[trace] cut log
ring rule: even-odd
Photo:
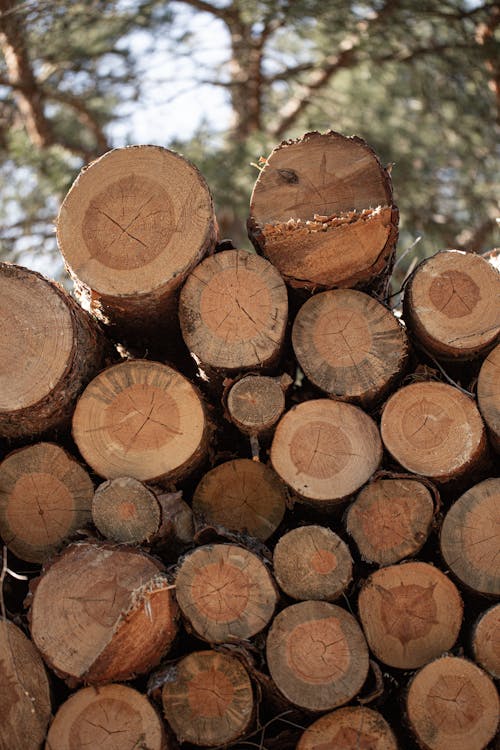
[[[8,620],[0,619],[0,716],[0,749],[5,750],[40,750],[44,739],[51,714],[50,689],[48,678],[41,658],[33,644],[18,627]]]
[[[399,390],[389,398],[382,413],[381,426],[382,439],[387,449],[398,463],[409,471],[428,477],[442,483],[458,478],[478,467],[485,457],[487,445],[484,423],[473,400],[453,386],[437,382],[416,382]]]
[[[272,262],[291,286],[311,289],[361,286],[384,287],[393,260],[397,235],[398,212],[392,201],[392,189],[390,176],[366,142],[356,137],[348,138],[332,131],[324,134],[312,132],[295,141],[285,141],[274,149],[261,172],[252,193],[248,223],[249,236],[256,248]]]
[[[384,664],[401,669],[412,669],[422,666],[453,647],[458,637],[462,621],[463,605],[456,586],[437,568],[422,562],[410,562],[380,569],[369,577],[360,591],[358,603],[360,619],[371,651]]]
[[[482,614],[474,629],[472,643],[473,651],[475,660],[496,679],[500,679],[500,604],[497,604]]]
[[[423,482],[408,475],[400,478],[377,479],[362,489],[357,498],[350,506],[346,515],[346,530],[354,540],[363,560],[382,566],[393,564],[418,552],[428,538],[433,523],[435,510],[433,498],[429,489]]]
[[[176,576],[176,597],[181,610],[190,628],[201,638],[211,643],[227,643],[249,638],[264,629],[273,615],[278,599],[274,583],[265,565],[256,555],[237,545],[216,544],[202,546],[186,556],[181,563]]]
[[[439,358],[466,360],[481,356],[495,345],[500,333],[500,314],[499,309],[500,287],[500,274],[479,254],[452,250],[440,252],[421,263],[413,273],[405,287],[404,302],[404,317],[408,326],[425,349]]]
[[[208,445],[208,426],[202,401],[196,389],[187,379],[169,366],[145,360],[130,360],[104,370],[88,386],[78,401],[73,418],[73,435],[80,452],[87,462],[100,476],[111,479],[127,475],[143,481],[170,482],[184,477],[200,464],[206,456]]]
[[[500,596],[500,559],[499,554],[500,532],[500,478],[490,478],[474,486],[461,496],[451,507],[446,514],[441,530],[441,549],[444,560],[456,577],[470,589],[486,596]]]
[[[135,674],[147,672],[158,663],[168,650],[176,633],[176,608],[168,580],[154,560],[131,547],[117,547],[104,543],[80,543],[69,546],[41,575],[34,590],[30,613],[32,637],[47,664],[72,687],[82,681],[89,684],[131,679]]]
[[[68,430],[76,399],[90,379],[101,369],[104,363],[105,345],[103,337],[95,323],[62,288],[35,272],[15,265],[0,263],[0,319],[2,323],[2,335],[0,339],[0,437],[16,440],[36,437],[57,430]]]
[[[271,459],[274,469],[299,497],[312,504],[325,507],[343,500],[358,490],[366,482],[379,466],[382,456],[382,447],[378,429],[374,421],[358,407],[349,404],[322,399],[305,402],[294,407],[283,416],[276,429],[271,449]]]
[[[139,543],[146,542],[159,531],[161,519],[161,513],[160,506],[154,493],[141,482],[130,477],[121,477],[106,481],[97,488],[92,503],[92,518],[95,525],[103,536],[116,542],[133,543]]]
[[[286,287],[278,272],[269,262],[253,253],[242,250],[227,250],[205,259],[189,276],[181,292],[179,306],[179,319],[184,340],[193,357],[210,380],[215,379],[218,370],[228,374],[251,369],[271,368],[278,363],[287,322],[288,306]]]
[[[156,496],[161,508],[161,525],[159,531],[159,538],[170,546],[175,545],[179,545],[184,546],[193,542],[194,534],[194,523],[192,509],[182,498],[182,491],[177,492],[158,492]]]
[[[209,650],[189,654],[168,670],[165,683],[162,690],[162,699],[165,716],[180,743],[189,742],[199,746],[207,747],[220,746],[237,740],[248,728],[254,718],[254,702],[252,686],[248,673],[241,663],[235,658],[226,654]]]
[[[276,530],[284,516],[287,498],[285,488],[272,469],[265,465],[248,459],[236,459],[217,466],[205,475],[194,492],[192,505],[194,513],[207,523],[222,526],[229,530],[247,533],[265,542]]]
[[[477,395],[479,408],[483,418],[487,426],[492,447],[500,454],[500,343],[486,358],[483,363],[480,370],[477,385]]]
[[[293,380],[285,374],[279,377],[248,375],[237,381],[231,386],[227,394],[226,405],[229,417],[242,433],[252,436],[261,437],[269,434],[281,416],[285,408],[285,391]]]
[[[313,723],[302,735],[297,746],[296,750],[398,750],[398,745],[392,729],[379,712],[365,707],[344,707],[336,710],[322,717]]]
[[[146,697],[133,688],[117,684],[109,684],[98,688],[92,687],[83,688],[72,695],[59,708],[49,729],[45,750],[79,750],[85,748],[105,748],[105,750],[124,750],[124,748],[146,748],[150,750],[168,750],[169,746],[162,721]]]
[[[392,312],[370,296],[359,291],[342,289],[324,292],[309,299],[300,309],[293,325],[292,340],[296,357],[304,373],[313,384],[329,396],[338,397],[368,407],[379,401],[391,391],[406,368],[408,360],[408,341],[404,330]]]
[[[94,487],[89,475],[79,463],[61,448],[51,443],[39,443],[11,453],[0,465],[0,535],[10,550],[22,560],[37,563],[43,562],[66,540],[75,532],[90,523]]]
[[[157,146],[132,146],[111,151],[82,170],[62,204],[57,223],[57,239],[69,271],[74,278],[81,301],[102,321],[111,325],[115,334],[142,340],[154,326],[156,337],[164,333],[176,319],[176,294],[188,274],[206,253],[215,249],[218,233],[211,195],[204,179],[196,167],[178,154]]]
[[[340,597],[352,580],[352,560],[349,549],[340,537],[328,528],[316,525],[310,525],[291,530],[280,538],[274,550],[273,561],[275,577],[281,589],[290,597],[297,600],[319,600],[334,601]]]
[[[410,684],[406,701],[408,720],[420,746],[426,750],[447,750],[451,747],[463,750],[483,750],[494,737],[498,726],[500,711],[498,694],[492,681],[479,667],[464,659],[451,656],[444,656],[426,666],[416,674]]]
[[[298,603],[286,608],[276,616],[269,631],[266,648],[269,671],[277,687],[290,702],[300,707],[313,711],[326,711],[347,703],[359,693],[368,674],[368,650],[364,636],[355,618],[343,609],[327,602],[308,601]]]

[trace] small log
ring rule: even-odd
[[[271,462],[276,472],[300,498],[314,505],[325,507],[338,503],[358,490],[378,468],[382,457],[382,447],[378,429],[374,421],[357,406],[325,399],[306,401],[294,407],[283,416],[277,426],[271,448]]]
[[[135,689],[121,684],[110,684],[105,686],[83,688],[70,696],[59,708],[48,732],[45,750],[76,750],[80,748],[104,748],[108,750],[122,750],[126,748],[146,748],[150,750],[167,750],[171,747],[168,743],[162,721],[147,698]]]
[[[448,510],[441,529],[441,551],[444,559],[454,575],[468,588],[485,596],[500,596],[500,559],[499,555],[500,503],[500,478],[490,478],[476,485],[463,494]]]
[[[482,416],[486,424],[491,444],[496,452],[500,453],[500,344],[488,354],[481,367],[479,374],[477,385],[477,396],[479,408]]]
[[[473,400],[453,386],[437,382],[416,382],[399,390],[389,398],[382,413],[381,432],[384,445],[398,463],[407,470],[430,478],[441,483],[459,478],[477,468],[485,458],[487,445],[484,423]]]
[[[230,388],[227,394],[226,403],[227,412],[230,419],[242,433],[252,436],[260,437],[268,435],[280,418],[285,409],[285,391],[293,380],[285,374],[279,377],[248,375],[235,382]]]
[[[367,676],[369,667],[368,650],[362,631],[354,617],[337,605],[319,601],[306,601],[287,607],[276,616],[268,633],[266,649],[269,671],[277,687],[290,702],[300,707],[313,711],[326,711],[347,703],[359,693]]]
[[[98,475],[110,479],[127,475],[143,481],[171,482],[186,476],[204,460],[208,447],[208,425],[202,400],[194,386],[182,375],[167,365],[144,360],[130,360],[104,370],[87,387],[78,402],[73,417],[73,436],[81,454]]]
[[[97,317],[107,324],[115,337],[143,341],[146,334],[161,337],[176,324],[176,305],[177,293],[188,274],[207,252],[211,252],[216,245],[218,234],[212,199],[206,182],[196,167],[178,154],[157,146],[133,146],[112,150],[82,170],[62,204],[57,221],[57,239],[68,269],[74,279],[81,302]]]
[[[472,645],[475,661],[496,679],[500,679],[500,603],[492,607],[482,614],[475,626],[473,633]]]
[[[500,705],[497,691],[491,679],[478,667],[465,659],[451,656],[443,656],[420,670],[411,681],[406,698],[407,715],[410,726],[420,746],[425,750],[447,750],[451,747],[463,750],[483,750],[494,737],[497,730],[500,713]]]
[[[365,707],[345,707],[336,710],[322,717],[313,723],[302,735],[297,746],[296,750],[351,750],[398,750],[398,745],[394,733],[389,725],[379,712]]]
[[[209,650],[191,653],[169,668],[162,691],[162,701],[165,716],[180,743],[189,742],[198,746],[209,747],[225,745],[236,740],[244,734],[249,727],[254,717],[254,701],[252,685],[247,671],[238,659],[223,653]]]
[[[287,497],[285,488],[271,468],[261,463],[246,459],[236,459],[221,464],[207,473],[202,479],[194,492],[192,505],[194,513],[208,523],[222,526],[229,530],[247,533],[265,542],[276,530],[283,518],[285,512]]]
[[[250,238],[257,250],[265,255],[278,269],[289,285],[301,288],[363,287],[370,286],[380,291],[384,288],[393,262],[397,235],[398,211],[392,202],[392,188],[389,172],[382,167],[376,155],[366,142],[356,137],[349,138],[331,131],[323,134],[313,131],[294,141],[285,141],[275,148],[267,160],[253,189],[247,226]]]
[[[466,253],[461,251],[451,250],[441,252],[421,262],[406,284],[403,307],[405,322],[423,347],[438,358],[464,360],[472,359],[485,354],[497,342],[500,332],[500,318],[498,310],[498,302],[500,294],[500,275],[489,262],[476,253]]]
[[[149,541],[158,531],[161,523],[161,509],[154,493],[141,482],[130,477],[120,477],[103,483],[97,488],[92,503],[92,519],[99,532],[106,538],[117,542],[130,543],[141,543]]]
[[[274,575],[280,587],[287,595],[296,600],[320,600],[333,601],[339,598],[352,580],[352,560],[349,549],[340,537],[328,528],[316,525],[310,525],[291,530],[280,538],[275,548],[273,557]]]
[[[40,750],[44,739],[51,714],[50,690],[49,681],[42,660],[34,645],[17,626],[8,620],[0,619],[0,714],[2,719],[0,723],[0,749],[5,750]]]
[[[227,643],[249,638],[264,629],[272,617],[278,600],[276,589],[271,576],[263,562],[254,554],[239,546],[227,544],[214,544],[200,547],[185,556],[179,567],[176,578],[176,597],[182,613],[190,628],[201,638],[211,643]]]
[[[33,439],[44,434],[68,430],[76,399],[89,381],[103,367],[106,350],[103,336],[94,322],[62,288],[35,272],[15,265],[0,263],[0,319],[2,323],[2,335],[0,341],[0,437],[12,440]]]
[[[349,507],[346,514],[346,529],[355,542],[363,560],[382,566],[394,564],[407,557],[414,555],[421,549],[428,537],[432,527],[435,511],[433,498],[429,489],[423,482],[409,475],[397,478],[376,479],[361,490],[357,498]]]
[[[409,562],[380,569],[369,577],[360,591],[358,603],[360,619],[371,651],[384,664],[401,669],[413,669],[421,666],[436,658],[445,651],[452,648],[458,637],[462,621],[463,605],[456,586],[437,568],[422,562]]]
[[[283,342],[288,312],[287,290],[278,272],[269,262],[253,253],[242,250],[227,250],[205,259],[189,276],[181,292],[179,306],[179,317],[183,338],[190,352],[209,380],[216,380],[218,373],[230,374],[244,370],[268,369],[278,364]]]
[[[292,340],[296,357],[304,373],[313,384],[327,395],[344,399],[366,407],[371,407],[389,393],[400,379],[408,363],[409,349],[406,333],[393,313],[376,300],[364,293],[353,290],[339,289],[318,294],[309,299],[300,309],[293,325]]]
[[[47,664],[72,687],[81,682],[92,684],[129,679],[137,674],[147,672],[158,663],[168,650],[176,633],[176,607],[168,580],[154,560],[131,547],[117,547],[104,543],[80,543],[69,546],[41,575],[34,590],[30,613],[32,637]]]
[[[0,535],[9,549],[20,559],[35,563],[43,563],[68,538],[91,522],[91,509],[94,490],[93,484],[86,470],[71,456],[59,446],[49,443],[39,443],[16,451],[7,456],[0,465]]]

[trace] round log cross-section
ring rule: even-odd
[[[371,575],[363,586],[359,596],[359,614],[369,646],[374,655],[385,664],[401,669],[412,669],[422,666],[452,647],[455,643],[461,627],[463,607],[457,588],[440,570],[426,563],[412,562],[380,569]]]
[[[332,131],[324,134],[312,132],[295,141],[285,141],[274,149],[261,172],[252,193],[248,223],[249,236],[256,248],[274,264],[288,283],[294,287],[323,288],[374,285],[380,276],[384,276],[392,262],[397,235],[398,212],[392,201],[392,190],[390,177],[366,142],[356,137],[348,138]]]
[[[180,743],[187,742],[204,747],[219,746],[237,740],[248,728],[254,716],[254,700],[251,682],[247,671],[237,659],[228,655],[209,650],[189,654],[170,668],[161,694],[165,716]]]
[[[95,315],[121,329],[143,335],[148,328],[164,324],[166,318],[175,315],[175,294],[190,271],[217,242],[217,230],[212,199],[205,180],[195,166],[178,154],[157,146],[133,146],[110,151],[81,172],[62,204],[57,223],[57,240],[68,267],[76,281],[80,294]]]
[[[479,409],[486,424],[493,448],[500,454],[500,343],[488,354],[481,367],[479,374],[477,385],[477,394]]]
[[[167,365],[144,360],[130,360],[104,370],[89,384],[79,400],[73,418],[73,435],[80,452],[87,462],[99,475],[109,479],[126,476],[145,481],[171,481],[182,478],[198,465],[205,457],[207,449],[207,422],[201,398],[193,385],[182,375]]]
[[[358,706],[340,708],[322,717],[309,726],[299,740],[296,750],[359,750],[398,750],[398,745],[392,729],[379,712],[365,707]]]
[[[352,577],[352,560],[349,549],[340,537],[328,528],[316,525],[310,525],[293,529],[280,538],[275,548],[273,557],[274,575],[281,589],[289,596],[297,600],[319,600],[334,601],[340,597],[351,581]]]
[[[477,466],[484,457],[486,449],[486,433],[483,421],[473,400],[453,386],[437,382],[416,382],[399,390],[389,398],[383,410],[381,422],[381,435],[386,448],[406,470],[443,482],[459,477]]]
[[[292,338],[295,354],[302,369],[311,382],[329,396],[340,397],[367,407],[380,400],[388,393],[404,371],[408,360],[408,341],[404,330],[393,313],[372,297],[356,290],[340,289],[321,293],[310,298],[299,310],[293,326]]]
[[[429,664],[419,671],[410,683],[406,701],[408,721],[421,747],[427,750],[448,750],[452,747],[462,750],[484,750],[495,735],[498,727],[500,712],[500,705],[498,693],[490,677],[477,666],[467,660],[451,656],[445,656]]]
[[[57,430],[68,430],[76,399],[85,386],[103,365],[105,350],[104,340],[95,323],[62,288],[37,273],[15,265],[0,263],[0,315],[1,325],[0,350],[0,437],[14,440],[32,438]]]
[[[131,547],[118,547],[103,543],[78,543],[69,547],[42,573],[34,592],[30,615],[32,638],[47,663],[73,686],[83,681],[89,684],[129,679],[136,674],[149,671],[167,652],[176,633],[176,608],[168,581],[155,561]]]
[[[470,589],[487,596],[500,596],[500,478],[490,478],[474,486],[461,496],[448,510],[441,529],[441,550],[445,561],[455,576]]]
[[[159,531],[161,520],[161,511],[160,506],[153,491],[137,480],[129,477],[120,477],[103,483],[97,488],[92,503],[92,518],[95,525],[102,535],[108,539],[119,542],[130,543],[139,543],[146,542]]]
[[[440,252],[420,264],[410,278],[405,288],[404,301],[404,314],[405,320],[419,342],[430,352],[440,359],[469,359],[479,356],[490,349],[498,339],[500,332],[500,273],[486,260],[476,253],[468,253],[453,250]]]
[[[188,623],[198,636],[211,643],[223,643],[249,638],[262,630],[272,618],[278,597],[271,576],[263,562],[254,554],[237,545],[217,544],[200,547],[183,558],[176,577],[176,597],[182,612]]]
[[[496,679],[500,679],[500,602],[482,614],[474,629],[472,640],[473,651],[475,660]]]
[[[169,746],[161,719],[146,697],[133,688],[118,684],[110,684],[105,686],[83,688],[74,693],[60,706],[52,723],[47,738],[46,750],[81,750],[85,748],[99,748],[103,750],[123,750],[127,748],[146,748],[150,750],[168,750]]]
[[[44,562],[63,542],[78,530],[84,528],[91,520],[91,509],[94,490],[93,484],[86,470],[62,448],[50,443],[40,443],[12,452],[0,465],[0,535],[9,549],[21,559],[36,563]]]
[[[362,631],[354,617],[336,605],[320,601],[306,601],[286,608],[276,616],[269,631],[266,648],[268,665],[271,676],[278,688],[289,701],[298,706],[313,711],[325,711],[347,703],[360,692],[368,672],[368,649]]]
[[[281,416],[285,408],[285,398],[284,391],[287,385],[293,381],[286,374],[280,378],[273,378],[268,376],[248,375],[233,383],[227,395],[227,411],[232,422],[245,434],[258,436],[270,432]]]
[[[382,456],[382,447],[378,429],[374,421],[357,406],[325,399],[318,399],[299,404],[286,413],[277,425],[271,449],[271,461],[275,470],[299,497],[310,503],[323,506],[343,500],[356,491],[366,482],[379,466]]]
[[[179,306],[179,318],[185,343],[205,371],[222,370],[226,372],[265,368],[277,364],[281,350],[287,320],[288,306],[286,287],[277,270],[269,262],[253,253],[242,250],[227,250],[205,259],[190,275],[181,292]]]

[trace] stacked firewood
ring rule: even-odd
[[[0,742],[1,750],[166,749],[183,748],[391,750],[399,748],[482,750],[493,745],[499,717],[500,635],[500,483],[500,273],[481,255],[445,250],[420,263],[405,281],[402,311],[392,305],[401,295],[390,285],[399,228],[390,175],[364,140],[330,132],[281,143],[264,163],[251,198],[248,231],[257,252],[242,250],[220,239],[210,191],[197,169],[180,155],[156,146],[135,146],[111,151],[82,171],[61,206],[57,224],[58,243],[75,286],[76,299],[37,273],[11,264],[0,264],[0,534],[4,545],[0,637]]]

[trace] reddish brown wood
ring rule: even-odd
[[[477,384],[477,396],[479,408],[482,416],[487,426],[492,446],[496,452],[500,453],[500,344],[488,354],[481,367]]]
[[[364,707],[344,707],[336,710],[322,717],[313,723],[302,735],[295,750],[360,750],[398,750],[398,745],[394,734],[388,723],[377,711]]]
[[[500,603],[485,611],[479,619],[475,626],[473,633],[472,645],[475,660],[478,664],[489,672],[491,676],[496,679],[500,679]]]

